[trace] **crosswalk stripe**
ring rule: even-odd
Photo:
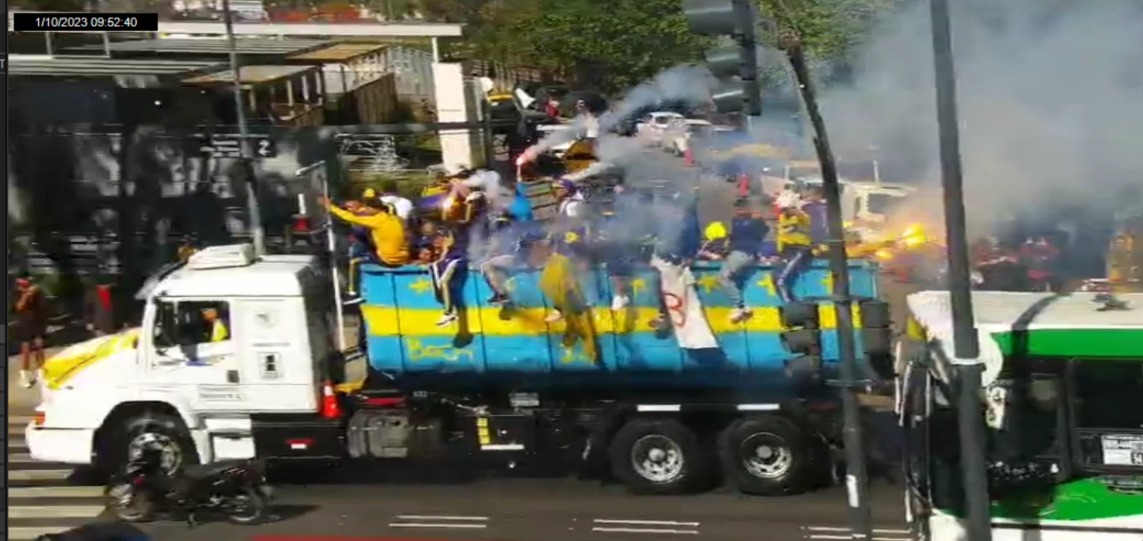
[[[14,453],[10,451],[6,458],[8,464],[20,464],[35,463],[29,453],[23,452],[16,452]]]
[[[26,527],[9,526],[7,533],[7,538],[11,541],[31,541],[42,535],[50,535],[63,533],[71,529],[70,527],[60,526]]]
[[[64,469],[53,469],[41,470],[30,469],[26,470],[9,470],[7,479],[10,481],[27,481],[50,480],[65,480],[72,475],[72,470]]]
[[[101,497],[103,493],[103,488],[96,486],[47,486],[45,487],[8,487],[7,492],[9,500],[18,499],[49,498],[55,497],[60,498],[74,498]]]
[[[44,506],[9,506],[7,511],[9,520],[16,519],[70,518],[85,518],[96,517],[104,511],[104,506],[84,505],[46,505]]]

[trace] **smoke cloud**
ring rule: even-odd
[[[971,233],[984,234],[1017,210],[1043,208],[1048,203],[1104,209],[1121,197],[1125,186],[1143,184],[1143,93],[1139,92],[1143,82],[1143,28],[1135,23],[1143,12],[1134,2],[1047,2],[1040,0],[968,1],[954,2],[952,23],[967,209]],[[928,2],[916,2],[883,21],[857,55],[854,84],[822,91],[822,110],[837,156],[865,153],[875,145],[882,160],[899,166],[918,184],[935,184],[939,177],[932,42]],[[931,198],[934,214],[940,216],[939,198]]]

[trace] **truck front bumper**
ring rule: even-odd
[[[81,429],[47,428],[30,423],[26,426],[25,439],[31,456],[34,460],[61,463],[86,465],[92,462],[94,434],[94,429]]]

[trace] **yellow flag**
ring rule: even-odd
[[[582,342],[586,356],[594,362],[598,362],[598,351],[596,345],[596,335],[593,324],[591,310],[586,304],[582,290],[575,276],[571,259],[559,254],[553,254],[548,260],[541,272],[539,284],[542,292],[563,315],[566,322],[566,329],[563,341],[564,347],[570,347],[578,342]]]

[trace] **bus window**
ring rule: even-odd
[[[1143,429],[1143,408],[1137,407],[1139,394],[1143,389],[1143,364],[1138,360],[1113,361],[1100,359],[1100,360],[1078,360],[1075,367],[1076,417],[1077,428],[1083,429],[1138,430]]]

